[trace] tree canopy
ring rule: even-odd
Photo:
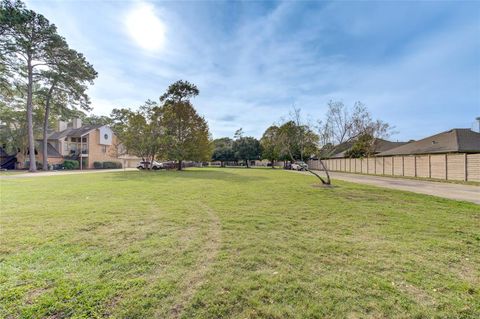
[[[160,106],[154,101],[149,100],[136,111],[126,108],[118,109],[114,109],[111,114],[112,124],[112,128],[120,142],[117,146],[117,155],[122,155],[126,153],[140,157],[145,161],[152,162],[155,158],[161,154],[164,149],[165,141],[164,129],[161,125],[162,117],[162,111]]]
[[[235,155],[235,153],[233,149],[233,141],[232,139],[228,137],[224,137],[224,138],[215,139],[213,142],[213,147],[214,145],[212,156],[212,160],[215,161],[220,161],[222,167],[224,166],[224,162],[229,161],[234,161],[236,160]]]
[[[186,160],[199,161],[207,161],[211,159],[212,145],[208,125],[205,119],[198,114],[188,98],[192,96],[189,92],[198,91],[192,84],[189,90],[184,85],[187,81],[181,81],[182,85],[172,84],[162,98],[163,104],[152,101],[148,101],[136,111],[126,108],[114,110],[111,115],[112,119],[112,127],[122,143],[122,148],[130,154],[136,155],[150,162],[156,159],[163,159],[174,160],[178,162],[178,169],[182,170],[182,162]],[[180,92],[176,92],[174,88],[180,88]]]
[[[178,161],[179,165],[177,169],[182,170],[182,163],[184,160],[203,161],[208,161],[211,157],[211,143],[208,125],[205,119],[198,114],[189,101],[180,101],[182,102],[168,103],[162,107],[163,118],[162,116],[162,124],[164,131],[166,143],[165,148],[165,156],[169,159]]]
[[[260,159],[261,153],[261,147],[259,141],[253,137],[246,137],[240,136],[235,140],[233,144],[233,148],[234,154],[236,159],[244,161],[247,167],[249,167],[249,160],[256,160]]]
[[[162,111],[162,123],[164,130],[166,144],[165,148],[167,157],[178,162],[178,169],[182,170],[182,163],[184,160],[205,161],[211,159],[212,147],[208,125],[205,119],[198,114],[190,101],[190,99],[198,95],[199,91],[195,85],[187,81],[179,80],[169,86],[167,90],[160,98],[160,102],[163,102]]]
[[[278,126],[272,125],[266,129],[262,136],[260,140],[260,144],[262,148],[262,159],[266,159],[270,161],[273,169],[274,167],[274,162],[280,159],[282,150],[282,145],[280,139],[280,130]]]
[[[2,72],[0,79],[0,86],[9,88],[11,94],[16,96],[17,102],[21,100],[26,111],[26,135],[28,140],[29,166],[30,171],[36,171],[35,148],[34,105],[43,105],[45,109],[43,133],[45,137],[48,126],[51,106],[78,105],[83,108],[88,108],[88,97],[86,93],[86,84],[91,84],[96,75],[95,71],[81,54],[69,48],[65,39],[58,34],[55,25],[50,23],[44,16],[26,8],[22,1],[3,0],[0,5],[0,68]]]
[[[199,94],[199,89],[193,84],[187,81],[179,80],[169,86],[167,90],[164,94],[160,96],[160,101],[167,103],[174,103],[179,102],[188,101]]]

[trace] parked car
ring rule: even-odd
[[[164,167],[162,163],[155,161],[154,160],[150,166],[150,161],[142,161],[137,164],[137,169],[141,169],[140,170],[149,168],[154,170],[163,169]]]
[[[169,169],[174,169],[178,167],[178,163],[177,165],[176,163],[172,161],[169,161],[161,163],[162,164],[162,168]]]
[[[301,161],[297,161],[290,165],[292,170],[303,171],[308,170],[308,166],[305,162]]]

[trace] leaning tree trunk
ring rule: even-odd
[[[246,161],[245,159],[246,167],[249,168],[249,164],[247,159]]]
[[[273,161],[272,159],[271,164],[272,169],[274,169],[274,159]]]
[[[33,131],[33,73],[33,69],[31,64],[32,62],[30,56],[27,65],[28,74],[27,95],[27,130],[28,138],[29,160],[30,161],[29,168],[29,172],[36,172],[37,168],[36,167],[35,146],[34,143],[35,143]]]
[[[46,171],[48,170],[48,122],[50,109],[50,105],[51,97],[55,84],[53,84],[48,91],[45,103],[45,110],[43,128],[43,170]]]
[[[43,146],[43,170],[46,171],[48,170],[48,131],[47,133],[48,127],[48,118],[50,109],[49,104],[49,97],[47,97],[47,100],[45,110],[45,116],[43,126],[43,142],[42,140]]]
[[[331,180],[329,174],[329,173],[326,167],[321,159],[319,159],[319,161],[322,167],[326,174],[327,178],[326,180],[324,179],[319,175],[313,171],[309,169],[307,169],[307,171],[314,175],[321,180],[322,184],[327,185],[331,185]]]

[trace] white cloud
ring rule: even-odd
[[[125,19],[125,23],[128,35],[143,49],[149,51],[159,51],[164,47],[166,38],[166,29],[165,25],[156,14],[154,6],[150,4],[141,2],[135,5],[133,9],[129,11]]]

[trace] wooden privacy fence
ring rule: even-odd
[[[385,157],[353,158],[327,159],[323,161],[328,170],[333,171],[358,173],[380,175],[418,177],[448,180],[471,181],[475,181],[480,182],[480,154],[463,154],[414,155]],[[320,170],[321,166],[318,160],[310,160],[308,163],[310,168],[316,170]]]

